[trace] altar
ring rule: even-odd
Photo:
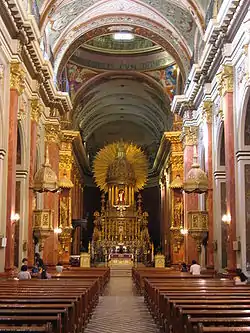
[[[121,254],[115,253],[111,253],[109,256],[108,260],[109,266],[120,265],[133,265],[133,261],[134,257],[133,254],[129,253]]]

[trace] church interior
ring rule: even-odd
[[[0,332],[101,332],[176,333],[250,331],[250,306],[247,279],[250,273],[250,0],[0,0],[0,324]],[[18,280],[19,272],[29,274],[28,281]],[[199,275],[195,273],[194,265],[199,266]],[[242,286],[235,286],[238,276]],[[8,306],[13,312],[9,318]]]

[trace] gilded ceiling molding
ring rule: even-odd
[[[21,62],[12,61],[10,65],[10,89],[17,90],[17,91],[20,96],[23,92],[25,87],[24,79],[25,81],[25,72],[22,66]]]

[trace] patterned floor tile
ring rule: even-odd
[[[142,296],[137,296],[136,291],[133,285],[131,277],[111,277],[110,281],[104,293],[104,296],[101,296],[99,303],[85,331],[85,333],[140,333],[160,333],[147,309]]]

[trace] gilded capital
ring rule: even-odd
[[[184,126],[183,131],[183,142],[184,146],[192,146],[197,144],[198,132],[198,127],[196,126]]]
[[[41,108],[39,99],[32,99],[30,104],[31,108],[31,120],[33,120],[37,122],[39,121],[41,114]]]
[[[70,150],[71,152],[72,147],[72,143],[74,139],[78,136],[79,136],[79,132],[78,131],[66,130],[62,130],[60,135],[61,143],[61,150]]]
[[[23,93],[24,87],[25,72],[22,67],[21,63],[17,62],[12,62],[10,65],[10,88],[13,89],[17,90],[18,94],[20,95]]]
[[[182,152],[183,150],[181,139],[181,136],[182,132],[180,131],[174,131],[170,132],[165,132],[164,134],[166,139],[170,141],[171,143],[171,151],[174,152]]]
[[[218,89],[220,96],[224,96],[226,93],[233,92],[234,70],[233,66],[227,65],[223,65],[223,69],[221,72],[216,75],[218,84]]]
[[[203,106],[202,115],[204,120],[208,123],[212,123],[213,109],[213,105],[212,101],[208,101],[208,100],[203,102]]]
[[[50,122],[45,124],[45,138],[47,142],[59,143],[60,127],[60,126],[59,122]]]

